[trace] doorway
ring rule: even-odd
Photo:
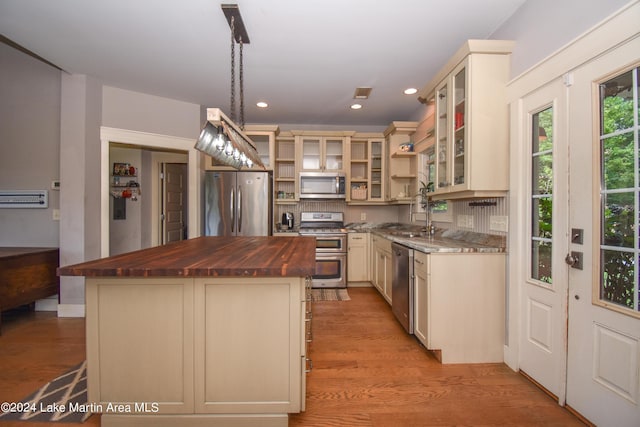
[[[145,205],[144,210],[141,214],[141,220],[145,225],[144,229],[150,231],[140,238],[147,243],[143,247],[156,246],[160,244],[160,210],[161,190],[158,178],[160,171],[160,164],[164,162],[175,163],[185,163],[187,168],[187,180],[188,184],[185,198],[187,207],[186,224],[194,225],[187,228],[188,238],[197,237],[200,233],[199,196],[200,192],[200,173],[202,158],[201,153],[194,149],[194,140],[190,139],[105,127],[101,127],[101,173],[100,256],[105,257],[110,256],[110,199],[111,166],[109,156],[109,147],[112,142],[124,147],[142,149],[144,154],[141,159],[144,171],[140,179],[142,197],[146,197],[151,202]],[[180,156],[177,161],[175,156]]]

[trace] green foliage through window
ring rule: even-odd
[[[601,238],[600,262],[601,268],[600,299],[640,312],[640,296],[638,286],[638,238],[637,234],[639,205],[638,140],[638,120],[640,113],[638,106],[638,68],[620,75],[600,85],[600,135],[601,195]]]

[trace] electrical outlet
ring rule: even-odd
[[[367,216],[366,212],[361,212],[360,215],[360,220],[362,221],[366,221],[367,217]]]
[[[458,215],[457,220],[457,225],[458,227],[467,228],[473,228],[474,224],[474,217],[471,215]]]
[[[490,230],[494,231],[498,231],[507,232],[508,230],[508,217],[506,216],[490,216]]]
[[[52,219],[58,221],[60,220],[60,210],[58,209],[53,209],[52,212]]]
[[[466,227],[466,215],[458,215],[457,218],[457,226],[460,227]]]

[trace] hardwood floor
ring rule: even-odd
[[[85,359],[85,333],[84,318],[58,318],[54,312],[38,312],[19,310],[3,313],[2,335],[0,335],[0,402],[18,402],[58,376],[64,373]],[[48,424],[40,422],[0,421],[0,427],[17,427],[42,426]],[[92,415],[82,426],[100,426],[99,415]],[[58,427],[76,427],[80,424],[66,423],[49,423]]]
[[[405,333],[393,316],[389,306],[373,288],[349,288],[351,301],[339,302],[318,302],[313,305],[313,323],[314,339],[310,355],[313,361],[313,369],[307,379],[307,411],[290,417],[289,427],[350,426],[399,427],[467,425],[478,426],[504,425],[515,426],[582,426],[581,422],[526,379],[503,364],[457,365],[442,365],[411,336]]]
[[[581,426],[581,422],[523,377],[501,364],[463,365],[440,365],[415,339],[404,332],[391,313],[390,307],[373,288],[349,288],[351,301],[314,302],[314,339],[311,352],[314,367],[307,379],[307,409],[304,413],[292,415],[289,422],[290,427],[343,426],[402,427],[463,425],[484,426],[498,425],[521,426]],[[0,338],[0,401],[17,401],[78,363],[85,358],[83,319],[56,318],[54,313],[21,312],[4,316],[2,334]],[[0,421],[0,427],[42,426],[44,423],[12,422]],[[100,426],[100,416],[94,415],[83,425]],[[60,427],[71,427],[79,424],[55,423]]]

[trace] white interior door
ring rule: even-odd
[[[571,251],[582,253],[583,269],[571,268],[569,275],[569,326],[567,392],[566,403],[598,426],[640,426],[640,310],[638,280],[639,274],[639,203],[640,185],[638,151],[638,141],[640,110],[638,104],[640,53],[640,40],[636,39],[572,72],[573,84],[570,89],[571,107],[570,118],[571,128],[570,223],[572,228],[584,230],[582,241],[577,237],[571,244]]]
[[[568,191],[567,172],[566,88],[559,79],[527,95],[522,101],[521,139],[527,147],[522,149],[525,167],[522,172],[522,183],[520,187],[527,196],[521,198],[524,221],[520,223],[519,234],[524,237],[520,259],[521,266],[519,276],[522,284],[520,302],[521,324],[520,336],[519,369],[555,395],[560,404],[564,403],[566,378],[567,303],[568,269],[564,261],[567,245]]]

